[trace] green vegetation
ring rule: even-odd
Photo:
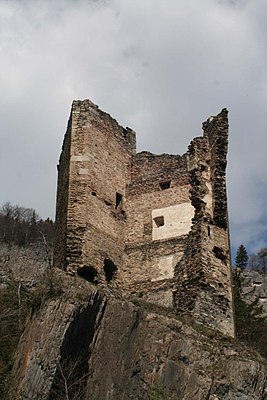
[[[267,320],[263,313],[263,307],[259,303],[259,298],[256,299],[250,303],[245,302],[242,292],[242,283],[243,279],[241,270],[235,269],[233,273],[233,289],[235,313],[236,330],[237,338],[241,341],[258,351],[263,357],[267,358]]]
[[[150,400],[164,400],[166,399],[165,394],[165,392],[163,384],[161,382],[157,382],[153,384],[151,388]]]
[[[235,260],[235,263],[236,267],[243,269],[245,269],[247,265],[248,261],[248,256],[247,251],[244,245],[242,243],[238,248]]]
[[[0,241],[10,244],[17,244],[21,246],[42,241],[45,236],[47,243],[51,244],[53,242],[54,234],[54,222],[48,218],[45,221],[40,218],[34,209],[22,207],[18,205],[13,205],[7,201],[0,208]]]

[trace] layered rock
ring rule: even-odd
[[[93,285],[79,278],[68,277],[62,271],[59,276],[64,292],[60,297],[49,299],[28,323],[19,345],[14,371],[13,399],[34,400],[57,400],[65,398],[64,387],[68,389],[70,399],[111,400],[143,400],[156,398],[182,400],[227,400],[262,400],[266,394],[264,388],[267,371],[260,357],[244,348],[237,342],[212,330],[180,320],[169,310],[148,303],[132,302],[116,298],[109,288],[98,289]]]

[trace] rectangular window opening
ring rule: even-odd
[[[121,204],[122,206],[122,196],[123,198],[122,194],[118,193],[117,191],[116,194],[116,210]]]
[[[164,225],[164,216],[157,216],[159,217],[154,217],[153,219],[157,227],[165,226]]]
[[[169,188],[170,188],[171,184],[171,180],[167,180],[169,181],[160,182],[159,185],[161,189],[161,190],[165,190]]]

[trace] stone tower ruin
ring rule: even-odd
[[[234,336],[234,330],[227,211],[227,201],[225,176],[228,134],[228,113],[225,108],[217,116],[209,118],[203,125],[203,136],[195,138],[184,155],[153,154],[149,152],[136,153],[135,132],[128,128],[124,128],[89,100],[73,102],[58,168],[58,178],[54,266],[79,275],[94,283],[116,289],[123,296],[140,298],[144,301],[172,309],[174,313],[190,315],[197,322],[210,326],[230,336]]]

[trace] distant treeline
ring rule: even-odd
[[[51,244],[54,238],[54,222],[49,218],[42,220],[35,210],[31,208],[28,208],[17,205],[13,205],[9,202],[5,202],[0,208],[0,241],[4,242],[17,244],[23,246],[45,240]]]
[[[257,271],[261,273],[266,274],[267,270],[267,247],[262,248],[255,254],[248,255],[247,251],[244,245],[242,243],[238,248],[236,253],[235,262],[235,266],[241,269],[241,270],[248,269]]]

